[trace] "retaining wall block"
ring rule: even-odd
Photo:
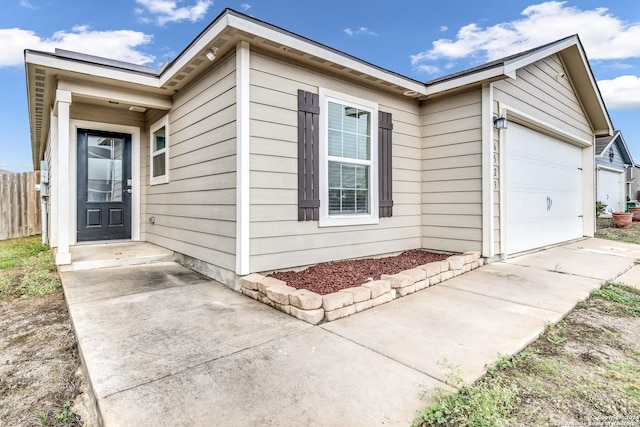
[[[442,279],[442,274],[444,274],[445,273],[441,273],[437,275],[430,278],[429,279],[429,286],[432,286],[441,283]]]
[[[390,281],[386,280],[377,280],[364,283],[360,286],[370,289],[370,298],[375,298],[388,292],[391,290],[391,286]]]
[[[357,303],[371,299],[371,291],[368,287],[358,286],[357,287],[353,287],[340,290],[339,292],[347,292],[352,294],[353,299],[353,303]]]
[[[440,276],[441,282],[447,280],[452,279],[450,278],[454,277],[454,273],[451,271],[447,271],[440,274]]]
[[[481,253],[478,251],[469,251],[462,254],[464,256],[467,258],[467,263],[471,263],[475,262],[479,260],[481,256]]]
[[[323,296],[323,307],[325,311],[331,311],[339,309],[353,304],[353,296],[351,293],[343,292],[335,292]]]
[[[321,309],[304,310],[294,306],[290,306],[290,315],[311,324],[318,324],[324,317],[324,309],[320,308]]]
[[[402,297],[415,292],[416,291],[416,287],[415,283],[413,284],[408,286],[402,287],[396,289],[397,293],[400,297]]]
[[[266,293],[267,289],[273,286],[280,285],[286,285],[286,282],[283,281],[272,277],[266,277],[264,278],[258,282],[258,289],[262,294],[266,295]]]
[[[393,294],[392,296],[392,291],[396,291],[394,290],[388,292],[370,300],[372,302],[373,306],[375,306],[386,303],[391,301],[395,298]]]
[[[426,288],[430,286],[430,279],[428,278],[423,280],[422,280],[415,283],[415,291],[418,291]],[[436,276],[431,276],[434,277],[438,277]]]
[[[256,300],[258,299],[258,295],[260,295],[260,292],[256,290],[246,289],[248,288],[241,288],[241,292],[245,295]]]
[[[275,285],[267,288],[266,292],[266,296],[273,301],[277,303],[285,305],[289,305],[289,295],[297,289],[292,287],[285,284],[280,285]]]
[[[447,260],[449,263],[449,270],[457,270],[462,269],[466,262],[466,257],[461,255],[455,255],[447,258]]]
[[[291,306],[287,304],[274,303],[274,308],[278,309],[278,310],[283,312],[289,315],[291,314]]]
[[[413,283],[408,275],[404,274],[404,271],[396,274],[390,275],[381,275],[381,280],[387,280],[390,282],[391,288],[396,288],[400,287],[407,286]]]
[[[368,309],[373,307],[373,301],[372,299],[368,299],[368,300],[360,302],[354,304],[357,313]]]
[[[239,279],[241,288],[256,291],[258,291],[258,283],[266,277],[256,273],[252,273]]]
[[[427,275],[426,271],[420,268],[412,268],[414,269],[410,269],[402,271],[401,274],[403,274],[409,277],[411,284],[424,279],[428,276]]]
[[[438,274],[441,272],[441,263],[439,262],[432,262],[416,267],[425,271],[427,279]]]
[[[477,261],[473,262],[471,265],[472,269],[476,269],[479,268],[479,262]]]
[[[318,309],[322,307],[323,301],[322,296],[314,292],[304,289],[298,289],[293,292],[289,294],[289,304],[301,309],[305,310],[309,310]]]
[[[325,318],[328,322],[351,315],[356,313],[356,309],[355,305],[350,305],[337,309],[329,311],[325,311]]]

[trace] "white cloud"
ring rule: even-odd
[[[473,57],[485,60],[492,60],[548,43],[578,33],[590,60],[609,60],[640,57],[640,22],[628,22],[614,16],[604,7],[586,10],[571,6],[565,6],[566,2],[549,1],[524,8],[521,14],[523,18],[512,21],[500,23],[489,27],[483,27],[475,23],[471,23],[461,28],[454,39],[443,38],[433,42],[430,49],[411,56],[412,64],[417,67],[423,64],[443,59],[457,59]]]
[[[19,3],[20,6],[31,9],[38,9],[38,7],[34,5],[28,0],[20,0]]]
[[[18,28],[0,29],[0,67],[22,65],[24,61],[23,50],[28,49],[52,52],[57,48],[111,58],[137,64],[147,64],[154,61],[154,56],[143,53],[138,48],[151,42],[153,36],[140,32],[127,30],[105,31],[93,31],[87,26],[76,26],[70,32],[64,31],[58,31],[49,38],[43,38],[32,31]]]
[[[629,75],[623,75],[610,80],[601,80],[597,82],[603,98],[608,109],[613,110],[624,110],[640,108],[640,77]]]
[[[247,3],[242,3],[241,6],[241,8],[245,11],[249,10],[252,6]]]
[[[446,32],[448,29],[449,28],[445,25],[441,25],[443,26],[439,26],[441,27],[439,28],[441,32]]]
[[[351,36],[356,35],[361,35],[376,36],[377,34],[373,31],[366,27],[359,27],[355,29],[349,28],[344,29],[344,31],[347,35]]]
[[[195,4],[191,6],[178,7],[179,0],[136,0],[137,3],[145,8],[147,12],[153,16],[155,21],[159,25],[164,25],[170,22],[177,22],[186,21],[195,22],[202,19],[206,14],[210,6],[213,6],[213,0],[196,0]],[[149,18],[144,18],[140,19],[144,22],[148,22]]]

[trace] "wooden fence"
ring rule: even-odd
[[[0,240],[29,236],[41,233],[41,212],[40,193],[35,191],[35,186],[39,181],[39,171],[35,172],[15,173],[0,173]]]

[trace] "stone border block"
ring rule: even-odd
[[[240,278],[240,285],[242,289],[248,289],[254,291],[258,291],[258,283],[266,277],[256,273],[253,273],[246,276]]]
[[[410,277],[402,272],[391,275],[381,275],[381,280],[387,280],[390,282],[391,288],[395,288],[407,286],[411,284]]]
[[[396,289],[397,293],[400,297],[402,297],[415,292],[416,291],[416,287],[415,283],[413,284],[408,286],[402,287]]]
[[[447,260],[449,264],[449,270],[458,270],[462,269],[466,262],[466,257],[461,255],[455,255],[448,257]]]
[[[375,298],[371,299],[373,306],[381,305],[382,304],[392,301],[394,298],[391,291],[388,292],[379,296]]]
[[[354,304],[348,305],[338,309],[329,311],[325,311],[325,319],[330,322],[331,321],[357,313],[356,312],[356,308]]]
[[[278,285],[286,285],[286,282],[283,281],[272,277],[265,277],[265,278],[259,281],[258,284],[258,289],[262,294],[266,295],[266,292],[270,287]]]
[[[432,262],[430,263],[424,264],[417,267],[425,271],[427,279],[438,274],[441,272],[441,266],[440,262]]]
[[[352,294],[353,303],[357,303],[365,301],[371,299],[371,291],[368,287],[358,286],[357,287],[353,287],[340,290],[339,292],[347,292]]]
[[[256,290],[253,290],[245,288],[241,288],[241,293],[253,299],[258,300],[258,296],[260,295],[260,292]]]
[[[354,304],[356,311],[357,312],[359,312],[369,309],[373,307],[373,300],[369,299],[368,300],[360,302]]]
[[[388,292],[391,290],[391,283],[387,280],[375,280],[377,281],[366,282],[360,286],[365,287],[370,289],[370,298],[375,298]]]
[[[311,324],[317,325],[324,317],[324,310],[320,308],[321,309],[306,310],[300,309],[294,306],[290,306],[290,315]]]
[[[306,310],[310,310],[322,308],[323,300],[322,296],[314,292],[304,289],[298,289],[293,292],[289,294],[289,304],[301,309]]]
[[[276,303],[283,305],[289,305],[289,295],[297,289],[287,285],[284,281],[282,285],[275,285],[268,288],[267,287],[266,296]]]
[[[335,292],[323,296],[323,307],[325,311],[333,311],[353,304],[353,296],[351,293],[343,292]]]

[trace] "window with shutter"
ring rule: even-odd
[[[299,221],[319,220],[319,226],[331,226],[378,223],[378,218],[392,216],[392,114],[379,111],[376,103],[320,88],[320,95],[298,90],[298,167]]]

